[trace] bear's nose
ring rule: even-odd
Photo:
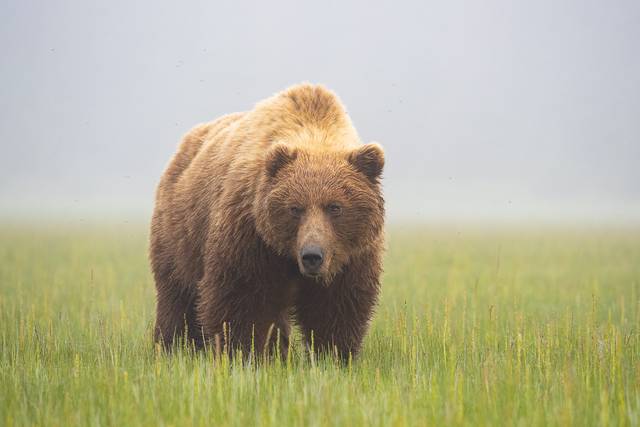
[[[322,264],[323,260],[323,253],[322,249],[318,246],[312,245],[304,246],[301,252],[302,263],[307,273],[316,273]]]

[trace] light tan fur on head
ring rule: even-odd
[[[260,128],[266,131],[265,138],[271,143],[284,141],[291,146],[300,146],[312,149],[327,150],[327,148],[354,147],[360,144],[359,138],[346,111],[337,95],[323,86],[304,83],[289,88],[257,104],[254,110],[249,113],[248,119],[259,121]]]

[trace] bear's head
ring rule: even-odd
[[[375,143],[366,144],[350,150],[325,150],[308,147],[293,147],[280,143],[272,146],[265,156],[265,166],[255,205],[256,224],[258,232],[266,243],[281,255],[295,260],[302,275],[327,283],[349,263],[350,259],[377,244],[382,236],[384,221],[384,203],[380,186],[380,179],[384,164],[384,154],[381,146]]]

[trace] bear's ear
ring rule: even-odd
[[[265,157],[265,162],[267,175],[271,178],[275,177],[278,171],[291,162],[297,157],[297,151],[294,149],[282,143],[277,143],[270,148]]]
[[[356,169],[364,174],[374,183],[379,179],[384,167],[384,152],[381,146],[377,143],[370,143],[362,146],[349,154],[348,160]]]

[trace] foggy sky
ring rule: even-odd
[[[148,217],[151,209],[156,182],[183,134],[194,125],[226,113],[251,109],[254,103],[295,83],[306,81],[324,84],[337,92],[345,104],[364,142],[378,141],[386,148],[385,193],[390,220],[469,219],[513,219],[640,220],[640,1],[593,1],[301,2],[155,2],[13,1],[0,5],[0,41],[2,94],[0,101],[0,216],[30,216],[46,218]]]

